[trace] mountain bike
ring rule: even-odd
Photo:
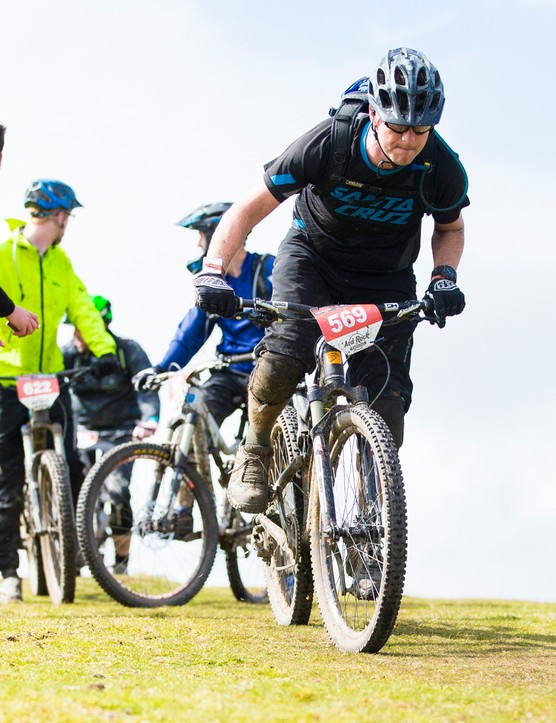
[[[73,602],[75,594],[76,560],[77,547],[72,496],[64,446],[62,425],[50,419],[50,410],[63,389],[71,384],[84,370],[68,370],[54,374],[36,374],[20,376],[2,376],[1,379],[16,381],[19,401],[29,409],[29,421],[21,427],[23,443],[25,472],[23,512],[21,518],[21,534],[24,548],[27,554],[31,592],[36,595],[49,595],[54,604]]]
[[[401,469],[395,443],[385,421],[371,408],[366,388],[347,386],[345,378],[345,361],[351,354],[374,346],[381,326],[407,321],[434,320],[425,314],[431,309],[429,300],[402,303],[346,305],[317,308],[299,304],[255,299],[239,301],[246,316],[262,326],[278,320],[288,323],[318,323],[322,334],[315,347],[316,369],[314,378],[299,385],[291,402],[280,415],[271,434],[273,454],[269,472],[270,500],[267,511],[254,517],[253,545],[265,562],[269,600],[276,620],[282,624],[306,624],[310,618],[314,588],[323,623],[332,642],[344,652],[379,652],[393,630],[403,594],[407,551],[406,503]]]
[[[185,390],[180,392],[179,412],[171,418],[158,442],[131,442],[118,446],[103,456],[90,471],[81,490],[77,510],[77,530],[82,552],[92,574],[103,589],[116,601],[128,606],[149,607],[186,604],[201,589],[212,568],[218,544],[225,553],[228,578],[236,600],[254,603],[266,602],[267,596],[262,562],[251,548],[252,516],[234,511],[224,495],[237,446],[244,433],[247,418],[245,404],[240,405],[239,423],[233,442],[229,445],[203,400],[202,373],[208,370],[220,370],[242,362],[252,361],[254,355],[250,354],[221,356],[197,366],[186,374],[163,372],[155,376],[150,387],[155,390],[168,380],[172,383],[182,380]],[[126,465],[131,477],[131,516],[126,525],[117,522],[110,496],[111,481]],[[119,568],[115,555],[127,529],[127,559]]]

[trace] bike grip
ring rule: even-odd
[[[422,309],[425,313],[432,312],[434,312],[434,301],[432,297],[426,297],[421,300]]]

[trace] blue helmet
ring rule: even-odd
[[[61,209],[70,213],[75,207],[81,207],[82,205],[76,198],[75,193],[71,187],[59,181],[47,179],[40,179],[31,183],[25,194],[25,199],[24,206],[39,209],[33,215],[40,217],[45,217],[50,215],[54,211]]]
[[[196,209],[176,223],[185,228],[196,230],[207,234],[209,240],[225,212],[230,208],[232,204],[228,202],[217,202],[219,203],[207,204]]]
[[[368,94],[370,107],[383,121],[406,125],[435,125],[439,122],[445,101],[443,84],[438,71],[422,52],[403,47],[390,50],[382,60],[378,68],[369,78]]]

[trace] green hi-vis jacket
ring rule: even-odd
[[[57,342],[59,324],[66,315],[69,322],[78,328],[91,351],[96,357],[116,352],[116,345],[112,336],[106,332],[102,318],[90,298],[84,285],[75,273],[70,260],[60,245],[52,246],[41,256],[38,251],[21,233],[24,222],[14,219],[7,219],[11,234],[8,240],[0,244],[0,285],[15,304],[35,313],[39,317],[40,328],[30,335],[22,338],[16,337],[6,324],[4,319],[0,319],[0,337],[5,343],[5,348],[0,348],[0,376],[36,373],[52,373],[64,370],[63,357]],[[15,383],[0,379],[1,385],[11,385]]]

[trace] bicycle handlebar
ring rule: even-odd
[[[189,382],[204,371],[214,369],[219,370],[242,363],[251,362],[255,360],[255,353],[252,351],[239,354],[235,354],[229,355],[221,354],[214,358],[200,363],[188,372],[185,380]],[[157,373],[154,377],[155,382],[149,388],[154,391],[159,388],[161,384],[169,379],[176,374],[183,370],[179,369]]]
[[[269,301],[257,298],[253,299],[245,299],[238,296],[238,313],[247,310],[253,310],[253,315],[259,315],[258,322],[265,321],[271,322],[280,320],[313,319],[313,313],[318,307],[297,303],[273,300]],[[403,302],[396,302],[375,304],[379,312],[387,316],[387,321],[391,323],[404,321],[408,318],[416,317],[422,311],[428,319],[435,320],[426,316],[427,313],[431,313],[434,309],[433,300],[427,297],[421,300],[410,300]]]
[[[90,366],[86,366],[77,368],[67,369],[57,372],[42,372],[13,375],[6,375],[0,376],[0,380],[5,380],[16,381],[20,378],[24,377],[28,377],[40,379],[42,377],[48,377],[54,375],[61,381],[66,377],[68,381],[68,385],[77,380],[81,376],[90,371],[94,367]]]

